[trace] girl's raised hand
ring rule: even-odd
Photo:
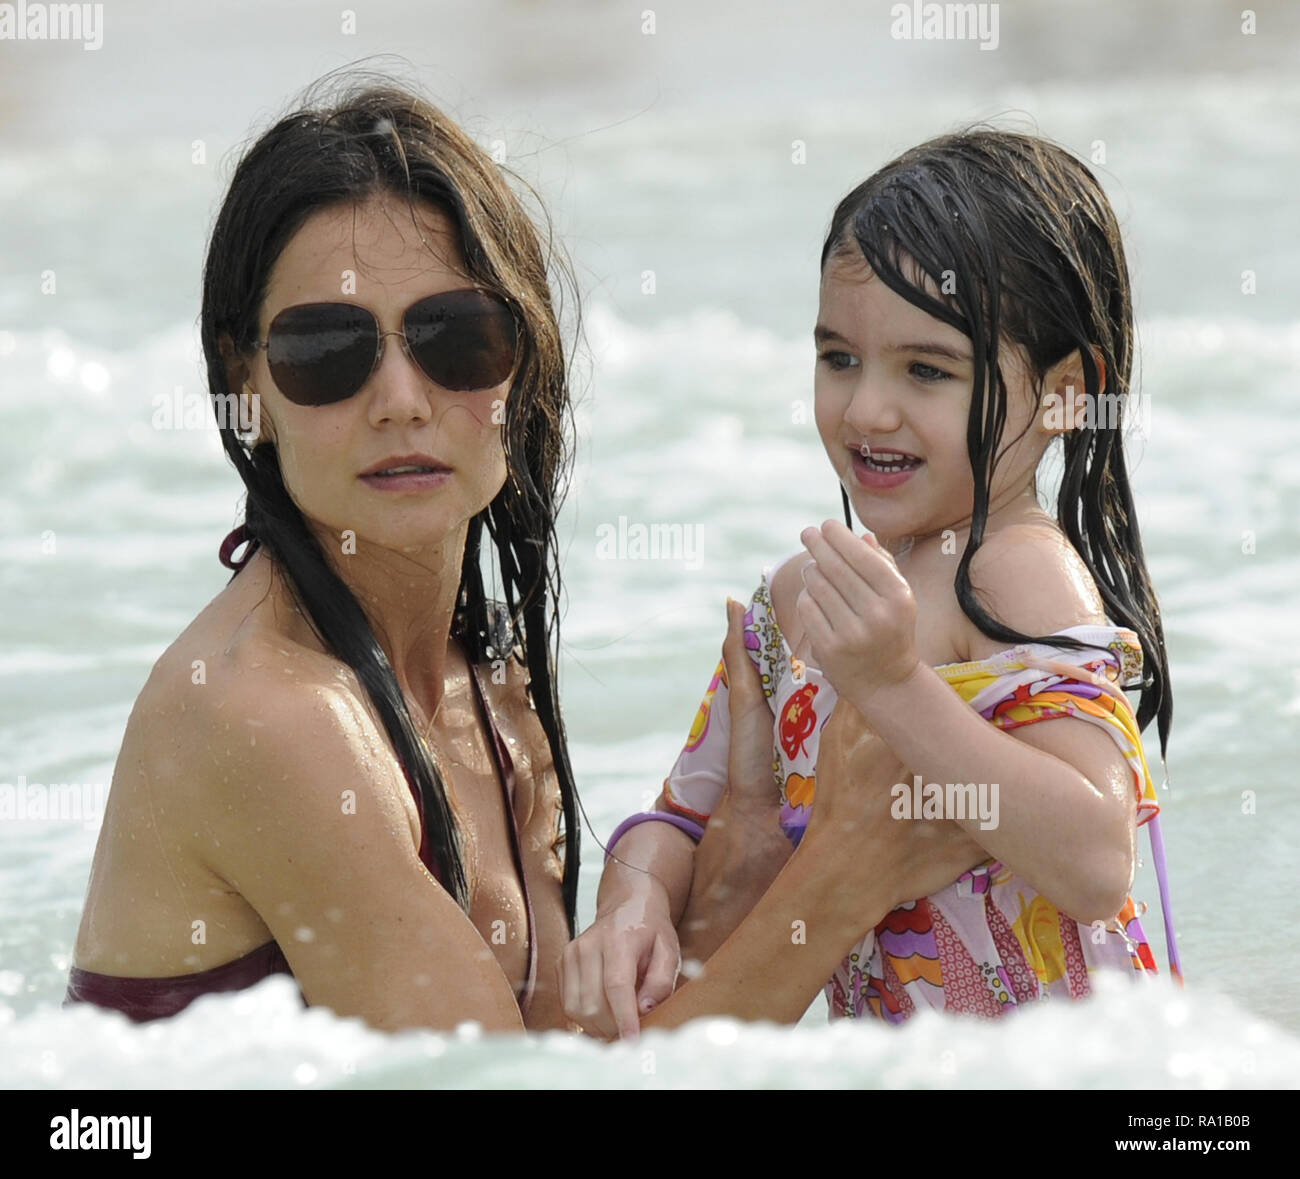
[[[814,660],[839,694],[866,712],[864,705],[876,691],[904,681],[921,663],[915,647],[916,607],[912,591],[890,555],[871,537],[859,537],[839,521],[827,520],[820,529],[809,526],[800,536],[813,560],[803,570],[804,587],[795,606]]]

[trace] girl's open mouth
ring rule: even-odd
[[[924,464],[924,460],[887,451],[874,452],[867,458],[857,451],[852,451],[851,455],[854,474],[860,484],[873,489],[883,489],[895,487],[905,482],[915,470]]]

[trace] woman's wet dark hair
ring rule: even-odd
[[[228,360],[250,356],[274,263],[304,222],[316,212],[387,195],[431,204],[451,219],[471,279],[507,299],[520,322],[520,361],[505,404],[503,431],[508,477],[494,501],[469,523],[452,634],[473,664],[512,657],[526,665],[531,699],[547,737],[562,796],[565,841],[563,891],[571,937],[575,931],[580,843],[576,792],[556,688],[560,580],[554,522],[568,484],[573,448],[568,366],[547,270],[555,269],[559,291],[576,289],[571,266],[552,244],[548,223],[545,243],[499,166],[441,111],[406,86],[356,70],[317,81],[289,114],[260,136],[239,161],[210,237],[203,280],[201,341],[223,445],[247,489],[245,527],[251,544],[264,546],[326,648],[352,668],[377,711],[400,762],[419,789],[430,847],[449,890],[464,910],[469,902],[461,845],[442,778],[413,723],[397,678],[359,602],[338,576],[284,484],[274,443],[249,446],[220,407],[240,390],[228,387]],[[488,600],[480,552],[485,532],[490,541],[504,603]]]
[[[833,256],[863,259],[887,286],[909,302],[970,337],[973,348],[974,386],[966,436],[975,490],[970,535],[953,583],[962,609],[984,635],[1009,643],[1044,642],[1050,637],[1021,635],[985,611],[972,589],[969,568],[985,537],[992,477],[1006,419],[1006,387],[999,364],[1000,339],[1024,346],[1038,387],[1050,367],[1078,350],[1091,414],[1062,438],[1064,466],[1057,502],[1057,522],[1092,573],[1111,619],[1137,633],[1145,656],[1137,720],[1141,730],[1156,716],[1163,761],[1172,717],[1172,696],[1159,605],[1148,574],[1123,451],[1124,412],[1129,402],[1134,333],[1130,285],[1118,223],[1094,174],[1066,150],[1040,137],[975,127],[929,140],[897,157],[848,194],[836,208],[821,252],[822,269]],[[1078,650],[1087,645],[1059,634],[1049,642]]]

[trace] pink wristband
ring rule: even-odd
[[[607,842],[605,860],[606,864],[617,841],[632,827],[645,821],[660,821],[669,823],[686,833],[698,844],[706,831],[703,826],[684,817],[657,811],[633,814],[619,824]]]

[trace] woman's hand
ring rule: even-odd
[[[606,911],[599,911],[593,925],[566,947],[558,967],[559,983],[565,1013],[590,1035],[609,1041],[618,1037],[637,1038],[640,1015],[672,995],[680,964],[678,940],[665,888],[653,876],[630,869],[619,870],[627,875],[627,886]]]
[[[916,606],[910,586],[898,569],[892,556],[871,537],[859,537],[839,521],[829,520],[820,529],[809,527],[800,536],[814,560],[803,567],[804,588],[795,607],[816,664],[843,699],[849,699],[865,713],[864,704],[875,692],[903,682],[921,663],[915,646]]]
[[[936,892],[954,881],[965,871],[989,859],[987,852],[954,821],[894,818],[892,813],[893,787],[900,783],[910,790],[911,774],[850,702],[840,698],[821,733],[814,801],[806,834],[796,855],[815,854],[849,891],[878,892],[882,887],[892,907]],[[884,913],[863,912],[863,933],[878,923]]]
[[[728,693],[729,734],[727,802],[733,809],[751,815],[765,813],[780,806],[780,788],[774,768],[774,716],[765,696],[759,671],[749,656],[745,646],[745,608],[742,603],[727,598],[728,631],[723,647],[723,664]]]

